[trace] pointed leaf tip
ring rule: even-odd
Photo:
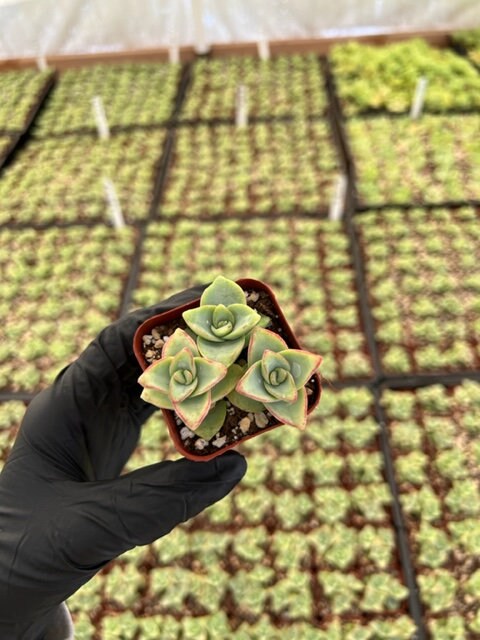
[[[228,279],[223,276],[219,275],[215,279],[204,291],[200,300],[200,305],[215,305],[222,304],[226,306],[237,303],[245,304],[246,300],[245,294],[243,290],[238,284],[233,281]]]
[[[279,352],[288,349],[288,346],[282,338],[273,331],[258,326],[253,329],[249,343],[248,354],[248,365],[250,366],[262,359],[264,351],[267,349],[274,352]]]
[[[281,352],[281,354],[289,364],[291,374],[292,374],[297,389],[304,386],[319,367],[322,361],[322,357],[307,351],[298,349],[288,349],[288,350]]]
[[[178,328],[168,339],[165,343],[162,349],[162,358],[174,356],[181,350],[186,348],[190,350],[193,356],[198,355],[198,350],[195,341],[182,329]]]
[[[292,425],[303,431],[306,427],[307,417],[307,396],[305,388],[298,389],[298,395],[296,401],[291,403],[280,401],[268,404],[267,409],[280,423]]]
[[[138,379],[138,383],[146,388],[151,388],[156,389],[164,393],[168,393],[170,378],[170,365],[173,359],[174,358],[169,357],[163,358],[154,362],[148,367],[144,371]]]
[[[197,396],[192,396],[180,402],[174,402],[174,410],[187,426],[193,431],[202,423],[209,411],[211,404],[211,395],[209,390],[205,393]]]

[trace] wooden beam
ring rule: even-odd
[[[382,45],[418,37],[424,39],[433,45],[442,47],[448,45],[450,32],[445,30],[430,31],[396,32],[358,36],[342,36],[331,38],[280,40],[269,41],[269,45],[272,56],[286,54],[314,52],[320,54],[326,54],[333,45],[353,40],[366,44]],[[136,49],[128,51],[70,55],[54,55],[45,57],[48,65],[61,71],[65,69],[87,66],[97,64],[108,64],[134,62],[164,62],[169,60],[169,51],[166,47],[156,49]],[[212,46],[208,55],[214,57],[253,55],[258,55],[257,42],[239,43],[218,44]],[[37,58],[17,58],[0,60],[0,71],[37,67]],[[184,62],[194,60],[197,56],[193,46],[179,48],[180,61]]]

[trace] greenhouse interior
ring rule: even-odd
[[[480,9],[478,0],[275,1],[165,0],[0,0],[0,468],[0,637],[5,640],[353,640],[474,640],[480,638]],[[207,501],[156,536],[112,550],[95,538],[80,539],[89,514],[87,499],[68,502],[71,491],[94,502],[105,480],[112,486],[108,512],[116,509],[116,485],[147,466],[183,464],[193,474],[241,460],[230,448],[244,456],[248,470],[223,499]],[[128,363],[134,397],[92,391],[97,413],[112,415],[93,436],[81,386],[68,389],[70,373],[83,367],[85,349],[104,328],[133,312],[122,363],[110,362],[117,387]],[[134,346],[140,311],[198,284],[191,313],[153,324],[140,336],[141,354]],[[143,406],[142,421],[131,409],[132,441],[119,467],[115,431],[122,401]],[[62,459],[68,443],[85,460],[75,473]],[[75,409],[61,410],[63,394],[73,394]],[[25,477],[33,478],[30,496],[21,491]]]

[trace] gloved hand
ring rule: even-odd
[[[37,395],[29,405],[10,456],[0,477],[0,639],[5,640],[37,640],[42,637],[60,603],[76,591],[107,563],[134,546],[147,544],[167,534],[176,526],[228,494],[246,472],[245,458],[231,451],[208,462],[195,462],[183,459],[158,463],[119,477],[121,470],[136,446],[142,424],[157,409],[140,399],[141,387],[136,383],[141,370],[133,354],[132,341],[136,329],[146,318],[201,296],[202,286],[181,293],[156,306],[130,314],[104,329],[75,362],[62,370],[51,387]]]

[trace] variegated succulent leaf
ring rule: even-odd
[[[256,327],[252,332],[248,348],[248,355],[247,362],[249,367],[253,365],[257,361],[261,360],[265,349],[268,349],[275,352],[279,352],[287,349],[289,347],[284,340],[276,333],[270,330],[260,327]]]
[[[214,404],[202,422],[195,431],[196,435],[208,441],[212,439],[214,435],[216,435],[224,423],[226,417],[227,407],[227,403],[222,400],[215,403]]]
[[[185,330],[178,328],[166,341],[162,349],[162,358],[176,355],[181,350],[185,348],[189,349],[195,357],[196,356],[200,355],[194,338],[188,334]]]
[[[172,410],[174,409],[173,403],[167,394],[160,391],[156,389],[145,387],[142,392],[140,397],[146,402],[150,403],[159,408],[162,408]]]
[[[308,402],[307,401],[307,394],[305,388],[297,389],[297,396],[295,402],[277,401],[266,404],[267,409],[280,423],[287,424],[294,426],[301,430],[306,428]]]
[[[200,395],[187,397],[186,399],[180,402],[173,402],[174,410],[186,425],[193,431],[195,431],[205,418],[207,415],[211,407],[211,392],[208,391]]]
[[[232,364],[228,369],[225,377],[221,380],[211,389],[212,399],[212,404],[224,398],[233,391],[239,379],[243,376],[244,370],[239,364]]]

